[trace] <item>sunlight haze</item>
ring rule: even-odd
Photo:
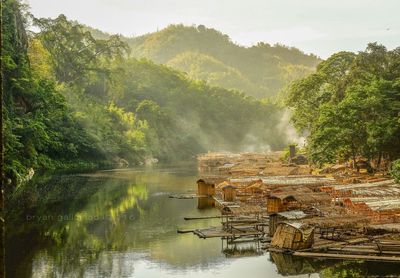
[[[376,41],[391,49],[399,45],[400,41],[400,18],[398,14],[400,7],[400,2],[395,0],[375,1],[371,0],[335,1],[329,0],[325,1],[315,0],[300,1],[292,0],[265,0],[234,1],[223,0],[219,1],[207,0],[202,1],[184,0],[147,1],[131,0],[87,0],[83,1],[71,0],[27,0],[31,8],[31,12],[37,17],[55,17],[61,13],[65,14],[69,18],[110,33],[118,33],[128,36],[137,36],[162,29],[168,25],[182,23],[186,25],[203,24],[210,28],[214,28],[230,36],[233,41],[241,45],[249,46],[260,41],[271,43],[280,43],[290,46],[294,46],[308,53],[314,53],[324,58],[340,50],[358,51],[363,50],[368,42]]]

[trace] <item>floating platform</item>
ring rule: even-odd
[[[312,252],[304,252],[298,251],[291,254],[295,256],[306,257],[326,258],[339,259],[344,259],[357,260],[378,261],[399,262],[400,262],[400,257],[387,256],[365,255],[347,254],[343,254]]]
[[[252,229],[240,229],[234,228],[230,231],[227,231],[220,228],[210,227],[212,228],[196,229],[178,229],[177,232],[180,233],[192,233],[196,235],[200,238],[206,239],[207,238],[213,238],[217,237],[226,238],[232,238],[234,239],[248,237],[260,237],[264,236],[264,232]]]
[[[263,236],[264,233],[259,231],[243,231],[237,230],[230,232],[219,229],[212,230],[206,229],[199,229],[192,232],[200,238],[206,239],[207,238],[221,237],[224,238],[237,238],[252,237],[256,237]]]
[[[170,193],[169,198],[182,199],[191,199],[200,198],[209,197],[206,195],[190,194],[171,194]]]
[[[221,218],[225,218],[228,216],[224,215],[217,215],[215,216],[207,216],[191,217],[184,217],[184,220],[196,220],[211,219]]]

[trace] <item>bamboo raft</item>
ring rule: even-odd
[[[357,260],[378,261],[399,262],[400,262],[400,257],[388,256],[363,255],[349,254],[326,253],[307,252],[298,251],[293,253],[294,256],[309,257],[327,258],[336,259],[344,259]]]
[[[225,231],[221,229],[213,227],[209,228],[197,229],[178,229],[177,232],[180,233],[192,233],[196,235],[200,238],[206,239],[207,238],[213,238],[217,237],[226,238],[230,238],[235,239],[244,237],[255,236],[262,236],[263,234],[262,232],[258,231],[253,231],[239,230],[239,229],[231,232]]]
[[[190,194],[171,194],[167,197],[177,199],[189,199],[202,198],[207,197],[206,195]]]
[[[232,240],[236,240],[240,238],[246,238],[253,237],[253,240],[262,239],[266,234],[265,228],[268,224],[265,219],[261,218],[251,217],[236,217],[229,215],[221,215],[219,216],[189,217],[183,218],[186,220],[195,220],[217,218],[222,218],[221,227],[214,227],[199,229],[178,229],[177,232],[180,233],[192,233],[203,239],[210,238],[220,237],[221,238],[228,238]]]
[[[208,216],[192,217],[184,217],[184,220],[188,221],[189,220],[196,220],[211,219],[222,218],[226,218],[226,216],[222,215],[216,215],[214,216]]]
[[[259,237],[263,235],[263,233],[259,231],[254,231],[248,230],[250,231],[242,230],[236,230],[231,232],[225,231],[221,229],[197,229],[192,232],[200,238],[206,239],[207,238],[221,237],[222,238],[229,238],[234,239],[248,237]]]
[[[186,229],[179,229],[177,233],[191,233],[203,239],[219,237],[228,244],[253,242],[270,252],[290,253],[295,256],[340,259],[373,260],[400,262],[400,240],[396,241],[400,227],[400,214],[393,210],[389,210],[388,215],[380,213],[378,219],[373,213],[366,213],[359,204],[360,200],[369,206],[378,205],[387,210],[392,204],[393,196],[381,201],[383,195],[399,195],[400,186],[387,178],[362,179],[359,183],[351,180],[352,184],[329,177],[299,173],[299,175],[277,174],[272,175],[261,173],[257,163],[251,159],[238,168],[230,161],[214,167],[225,170],[229,168],[230,176],[209,176],[198,181],[198,194],[206,194],[212,202],[212,206],[220,210],[222,215],[200,216],[183,218],[187,220],[221,219],[221,225],[217,227]],[[225,154],[219,154],[214,158],[214,154],[200,157],[199,161],[218,160],[220,156],[225,158]],[[247,165],[253,166],[257,173],[247,174]],[[228,195],[227,186],[235,189],[234,194]],[[237,170],[243,174],[231,175]],[[390,224],[390,227],[382,227],[384,223]],[[203,165],[205,169],[213,165]],[[190,195],[175,196],[184,198]],[[371,224],[379,224],[376,228]],[[396,198],[396,208],[399,202]],[[282,164],[281,167],[291,166]]]
[[[331,242],[320,244],[315,244],[312,248],[304,249],[292,252],[289,250],[279,250],[272,248],[267,248],[271,252],[290,252],[293,256],[322,258],[343,259],[364,260],[377,261],[400,262],[400,240],[394,240],[380,239],[386,235],[380,235],[382,236],[368,237],[360,237],[351,239],[346,241],[336,242]]]

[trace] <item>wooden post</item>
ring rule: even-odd
[[[290,145],[289,148],[289,154],[290,160],[294,158],[296,155],[296,146],[294,145]]]

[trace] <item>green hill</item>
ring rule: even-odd
[[[209,85],[205,82],[188,78],[185,74],[165,65],[159,65],[146,59],[138,59],[128,56],[129,49],[119,36],[108,35],[100,31],[91,32],[61,15],[54,19],[35,19],[34,23],[41,31],[28,37],[23,23],[25,19],[16,0],[9,0],[2,13],[7,19],[2,27],[4,38],[2,51],[4,79],[4,127],[6,176],[15,183],[24,181],[31,168],[38,170],[65,168],[77,169],[134,165],[157,159],[164,162],[192,159],[195,155],[209,150],[246,151],[265,151],[269,149],[281,149],[287,142],[284,130],[279,127],[282,114],[281,109],[265,100],[258,100],[237,91]],[[183,52],[170,60],[170,66],[175,63],[184,65],[201,78],[214,82],[211,78],[213,72],[220,82],[225,79],[230,80],[232,86],[241,86],[247,82],[252,85],[236,68],[227,65],[206,54]],[[193,59],[199,61],[197,69],[189,62]],[[203,75],[203,68],[210,72]],[[93,38],[92,34],[97,34],[98,39]]]
[[[165,64],[187,73],[190,78],[206,80],[210,84],[224,87],[230,89],[238,89],[249,95],[260,98],[276,96],[279,90],[296,78],[301,77],[313,72],[320,59],[314,55],[308,55],[295,48],[278,45],[272,46],[266,43],[259,43],[251,47],[244,47],[233,43],[229,37],[214,29],[201,25],[197,26],[171,25],[163,30],[138,37],[125,39],[132,50],[132,56],[140,58],[146,58],[158,63]]]

